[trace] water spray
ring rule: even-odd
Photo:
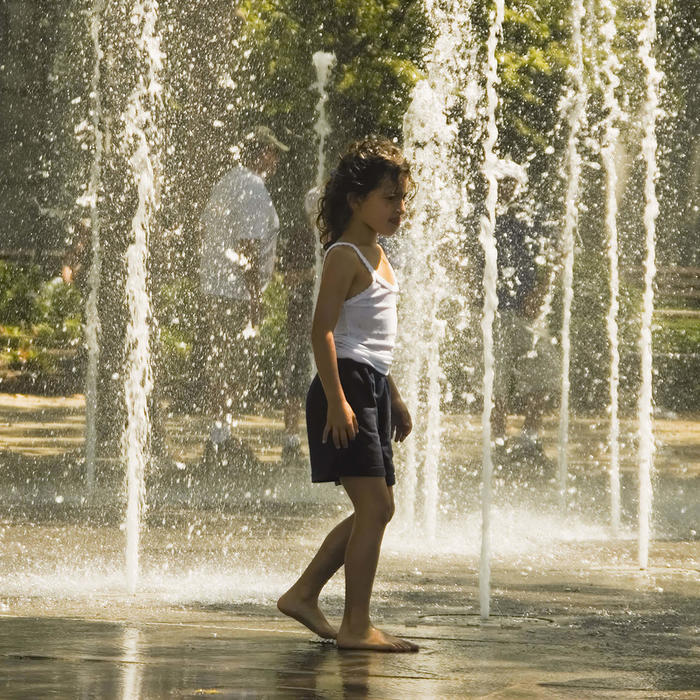
[[[611,0],[603,0],[602,5],[604,20],[599,29],[602,40],[602,51],[605,57],[602,65],[604,105],[607,113],[603,123],[604,132],[601,153],[606,176],[606,214],[607,246],[610,274],[610,301],[606,322],[610,352],[609,394],[610,398],[609,408],[610,422],[609,432],[610,464],[609,469],[611,508],[611,525],[614,535],[620,532],[620,446],[619,441],[620,427],[618,399],[619,389],[619,368],[620,362],[618,316],[619,312],[619,277],[617,215],[618,208],[617,191],[618,174],[615,156],[619,137],[619,123],[623,116],[615,92],[620,84],[618,74],[621,66],[613,48],[613,42],[616,35],[616,9]]]
[[[397,255],[403,298],[410,299],[410,305],[400,304],[398,363],[402,389],[409,411],[414,418],[414,436],[402,451],[403,475],[398,503],[401,521],[414,522],[421,516],[423,530],[430,541],[436,537],[438,527],[443,389],[441,367],[441,345],[448,327],[441,306],[448,289],[462,287],[453,273],[449,261],[464,260],[465,230],[459,219],[469,208],[466,178],[460,183],[454,175],[465,171],[458,157],[458,132],[461,119],[471,118],[475,110],[477,81],[473,32],[470,19],[471,0],[447,0],[426,4],[426,11],[435,29],[436,39],[426,60],[425,78],[418,81],[412,92],[410,105],[404,117],[404,149],[418,187],[405,230],[401,234]],[[455,320],[455,326],[464,322],[463,314]],[[467,303],[465,296],[460,304],[465,311]],[[420,383],[423,376],[427,377],[427,386]],[[463,106],[458,103],[458,96],[465,101]],[[461,117],[457,106],[464,107]],[[418,501],[422,489],[422,505]]]
[[[94,150],[87,192],[84,202],[90,208],[91,234],[91,262],[88,280],[89,293],[86,303],[86,320],[85,331],[88,356],[86,379],[86,436],[85,441],[86,483],[88,498],[92,496],[94,490],[97,434],[97,386],[101,328],[98,307],[102,268],[100,219],[98,205],[99,190],[102,177],[102,161],[104,149],[104,137],[102,132],[101,67],[103,56],[100,39],[105,0],[94,0],[90,20],[90,30],[95,56],[90,91],[92,106],[90,111],[94,141]]]
[[[315,220],[316,206],[326,179],[326,157],[325,153],[326,143],[331,130],[326,111],[326,106],[328,99],[327,87],[331,72],[336,62],[335,54],[319,51],[313,54],[312,58],[318,80],[312,86],[320,95],[315,109],[317,117],[314,130],[318,138],[317,165],[315,187],[317,196],[311,204],[311,218]],[[314,299],[318,298],[318,293],[320,286],[323,261],[323,251],[317,236],[316,238],[315,255]],[[315,366],[312,361],[311,366]]]
[[[568,468],[569,401],[570,385],[570,362],[571,342],[570,335],[573,288],[575,234],[578,224],[578,202],[581,172],[581,158],[578,151],[579,137],[584,120],[587,96],[584,78],[583,47],[581,25],[585,12],[583,0],[576,0],[573,5],[571,14],[573,59],[569,69],[570,82],[568,95],[563,104],[563,111],[568,112],[567,177],[567,187],[565,203],[565,219],[562,240],[563,266],[563,317],[561,333],[562,366],[561,371],[561,389],[558,446],[559,495],[561,507],[565,509]]]
[[[150,342],[151,301],[148,286],[148,244],[159,202],[158,196],[160,171],[157,149],[158,133],[154,114],[161,100],[162,87],[159,80],[163,57],[156,25],[158,18],[158,3],[154,0],[136,0],[130,18],[138,33],[136,45],[147,72],[140,76],[123,115],[125,126],[125,142],[131,150],[129,161],[138,197],[137,207],[132,222],[132,241],[126,252],[126,292],[129,315],[125,342],[127,362],[125,384],[127,419],[122,439],[122,452],[127,471],[126,560],[127,587],[130,593],[135,592],[138,579],[140,523],[145,497],[145,473],[150,460],[150,446],[151,428],[148,403],[153,385]]]
[[[504,0],[496,0],[495,12],[492,16],[487,48],[486,91],[488,116],[487,135],[484,145],[484,159],[483,172],[488,185],[486,200],[486,213],[481,219],[480,241],[484,254],[484,272],[483,279],[484,301],[481,325],[483,338],[483,360],[484,366],[482,428],[482,494],[481,560],[479,577],[480,613],[482,620],[488,619],[490,612],[491,533],[492,479],[493,469],[491,438],[491,417],[493,405],[494,372],[495,366],[493,335],[494,320],[498,305],[497,286],[497,251],[495,235],[496,219],[496,207],[498,196],[498,158],[494,150],[498,137],[498,129],[496,125],[498,69],[496,50],[501,37],[504,17]]]
[[[639,344],[641,355],[641,386],[638,401],[639,447],[638,451],[639,469],[639,523],[638,560],[640,569],[647,569],[652,509],[652,485],[651,481],[654,451],[652,377],[652,320],[654,308],[654,283],[656,270],[655,255],[655,225],[659,210],[655,184],[658,177],[656,125],[659,101],[658,93],[662,75],[658,69],[652,51],[656,36],[656,0],[647,0],[645,25],[640,33],[639,55],[646,72],[646,99],[642,120],[644,135],[642,142],[642,152],[646,166],[644,223],[646,235],[646,254],[644,272],[644,293]]]

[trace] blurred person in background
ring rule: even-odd
[[[498,254],[498,312],[494,329],[495,352],[494,405],[492,413],[492,431],[497,447],[496,456],[502,460],[501,466],[524,470],[523,477],[534,473],[542,476],[553,476],[554,464],[544,453],[541,437],[543,417],[558,389],[558,356],[547,328],[534,328],[548,288],[548,274],[540,255],[540,243],[536,227],[527,215],[519,198],[523,178],[507,174],[499,183],[499,200],[495,234]],[[506,441],[507,412],[518,405],[524,413],[524,421],[519,435]]]
[[[226,461],[244,449],[243,458],[253,459],[252,452],[232,436],[233,412],[242,412],[250,407],[250,394],[259,373],[253,340],[257,334],[262,318],[262,293],[272,278],[275,266],[279,219],[264,181],[276,172],[281,155],[289,150],[267,126],[259,126],[240,144],[240,162],[225,174],[214,187],[201,216],[202,238],[200,269],[200,284],[206,328],[206,373],[208,381],[207,409],[213,419],[205,450],[205,460]]]

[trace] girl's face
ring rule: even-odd
[[[405,204],[406,193],[405,188],[405,183],[395,181],[387,176],[380,183],[376,188],[372,190],[362,199],[351,201],[351,207],[353,211],[353,217],[364,224],[377,234],[383,236],[393,236],[399,228],[406,211]]]

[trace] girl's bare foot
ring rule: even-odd
[[[307,601],[296,595],[295,595],[291,589],[281,596],[277,602],[277,608],[284,614],[296,620],[324,639],[335,639],[337,636],[337,631],[329,623],[319,608],[316,601]]]
[[[419,646],[405,639],[403,639],[386,633],[376,628],[372,627],[364,634],[354,635],[348,632],[342,627],[337,636],[337,645],[339,649],[359,649],[398,653],[415,652],[419,650]]]

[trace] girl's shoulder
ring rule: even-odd
[[[382,259],[387,259],[383,249],[378,242],[372,245],[362,245],[347,241],[336,241],[335,247],[327,252],[332,254],[336,251],[344,251],[338,254],[338,259],[346,264],[353,260],[357,270],[364,272],[366,268],[370,271],[376,270],[381,263]]]
[[[346,242],[336,242],[325,251],[324,256],[324,265],[332,265],[341,264],[346,265],[351,262],[359,261],[356,250],[350,245],[342,243]]]

